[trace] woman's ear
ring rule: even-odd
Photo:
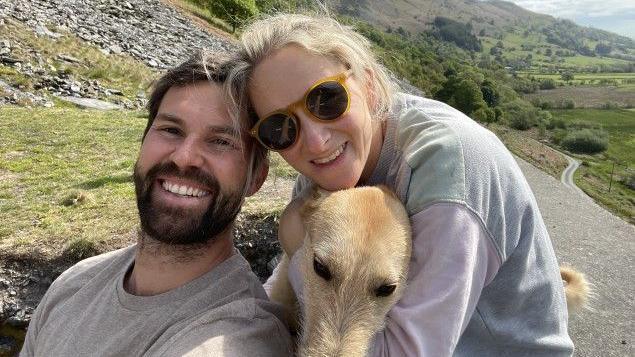
[[[364,78],[364,88],[366,93],[367,103],[369,109],[372,115],[377,111],[378,103],[376,90],[375,85],[375,77],[374,73],[371,68],[366,67],[364,70],[365,75]]]

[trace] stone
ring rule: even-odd
[[[108,47],[108,49],[110,52],[115,54],[118,55],[122,53],[123,53],[123,48],[120,46],[116,44]]]
[[[7,356],[14,352],[17,348],[17,344],[16,340],[12,337],[8,336],[0,335],[0,355],[4,356],[7,355]]]
[[[83,108],[91,109],[106,110],[118,110],[123,108],[118,105],[92,98],[83,98],[67,96],[58,96],[59,99],[72,103]]]
[[[68,62],[74,63],[78,63],[82,61],[72,56],[64,54],[59,54],[57,57],[62,60]]]

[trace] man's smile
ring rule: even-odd
[[[167,191],[182,196],[199,197],[197,198],[203,197],[209,195],[209,191],[196,187],[192,185],[183,183],[179,183],[164,179],[165,180],[158,180],[162,188]]]

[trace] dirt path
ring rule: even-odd
[[[580,195],[575,189],[560,182],[524,161],[517,159],[533,190],[549,232],[560,264],[570,264],[585,273],[594,286],[596,297],[592,303],[593,311],[584,311],[570,318],[569,330],[576,347],[576,357],[612,356],[634,356],[635,306],[633,299],[635,295],[634,275],[635,227],[608,212],[586,196]]]

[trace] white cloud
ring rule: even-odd
[[[532,0],[509,0],[522,7],[538,13],[548,14],[556,17],[569,18],[575,18],[579,16],[592,17],[604,17],[618,15],[623,15],[626,13],[631,13],[635,24],[635,1],[629,0]]]
[[[526,9],[539,13],[546,14],[559,18],[569,19],[581,25],[590,26],[614,32],[634,38],[635,38],[635,1],[631,0],[508,0]]]

